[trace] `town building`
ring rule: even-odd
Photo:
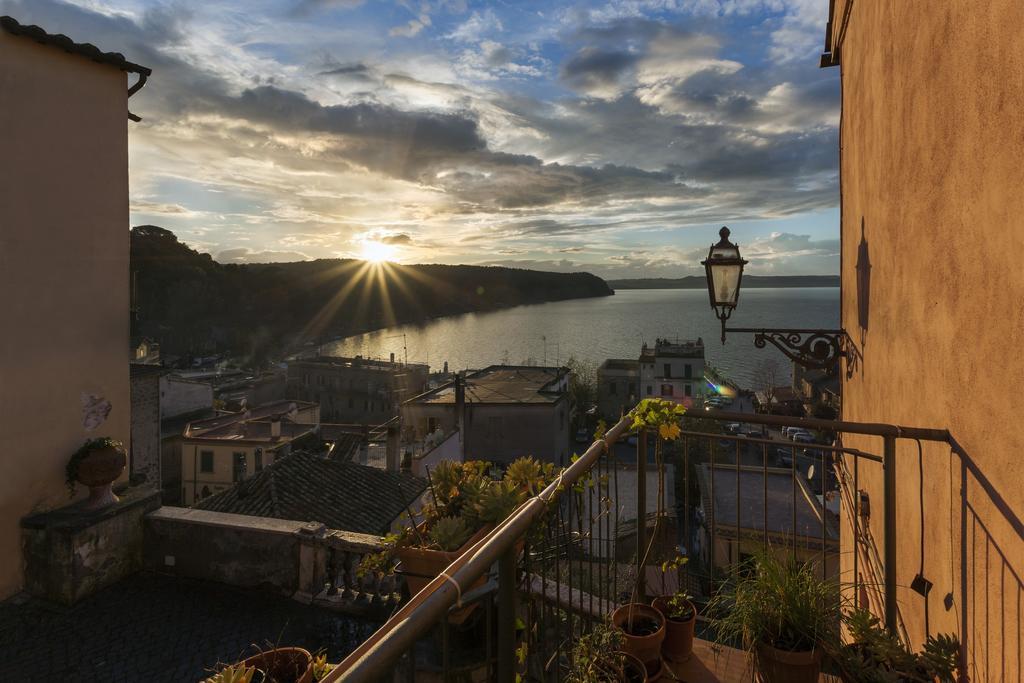
[[[332,529],[342,529],[358,533],[384,535],[390,532],[397,518],[411,509],[418,510],[421,506],[419,500],[427,486],[426,480],[407,473],[388,471],[305,451],[297,451],[265,467],[254,476],[197,503],[199,509],[226,513],[321,523]],[[350,441],[348,448],[356,447],[357,441]]]
[[[787,468],[768,468],[731,464],[715,464],[714,471],[708,462],[697,467],[700,490],[698,545],[704,567],[722,575],[737,564],[747,561],[766,545],[783,558],[795,556],[798,562],[825,568],[825,576],[836,576],[839,568],[839,544],[838,519],[822,505],[808,486],[802,472]]]
[[[130,363],[131,428],[130,477],[133,484],[143,484],[156,488],[161,487],[161,423],[160,386],[165,369],[157,365]]]
[[[572,407],[568,390],[569,370],[563,367],[493,365],[406,401],[402,407],[402,431],[405,442],[419,442],[434,434],[439,434],[438,442],[443,442],[454,430],[460,433],[462,456],[467,460],[483,460],[506,463],[522,456],[529,456],[563,465],[568,464],[569,446],[569,429]]]
[[[219,415],[212,418],[190,422],[184,430],[180,446],[182,503],[191,505],[260,472],[272,462],[289,454],[295,442],[306,443],[313,439],[318,444],[319,409],[316,404],[282,401],[239,413]]]
[[[3,151],[0,166],[0,288],[5,294],[0,354],[0,412],[3,416],[0,444],[6,462],[0,490],[0,600],[20,591],[24,584],[21,518],[70,503],[64,481],[65,466],[74,451],[89,438],[111,436],[130,446],[129,302],[128,175],[128,97],[143,84],[151,71],[115,53],[106,53],[4,17],[0,19],[0,147]],[[119,482],[126,482],[130,471],[126,468]],[[86,493],[79,486],[76,500]],[[139,85],[129,90],[130,79]]]
[[[614,419],[628,411],[640,400],[647,398],[664,398],[685,404],[690,407],[703,405],[706,383],[704,379],[705,357],[703,340],[674,341],[658,338],[652,347],[644,342],[638,359],[607,359],[597,370],[598,411],[607,419]]]
[[[607,359],[599,367],[597,371],[598,413],[608,419],[614,419],[632,409],[640,398],[638,388],[640,380],[640,362],[635,359]]]
[[[1006,26],[1024,19],[1024,6],[1015,0],[877,3],[836,0],[830,6],[823,66],[838,66],[841,73],[840,163],[841,217],[841,324],[850,350],[843,367],[842,420],[947,429],[954,443],[897,440],[893,452],[898,521],[896,579],[900,621],[910,643],[919,649],[928,633],[957,633],[967,662],[966,675],[975,681],[1019,680],[1024,674],[1022,653],[1024,570],[1024,432],[1014,427],[1018,418],[1017,393],[1024,382],[1024,363],[1017,354],[1024,343],[1020,301],[1024,300],[1024,240],[1021,160],[1024,149],[1020,113],[1024,108],[1024,59]],[[862,462],[858,482],[873,510],[863,531],[882,546],[886,521],[877,511],[886,497],[883,466]],[[858,514],[844,506],[843,574],[852,578],[856,569],[868,587],[878,586],[878,554],[856,551],[852,526]],[[878,439],[844,433],[844,446],[877,449]],[[869,605],[878,610],[875,591],[868,589]]]
[[[402,402],[425,391],[428,386],[429,366],[363,358],[359,356],[347,357],[320,356],[313,358],[295,360],[288,362],[286,396],[291,399],[314,401],[320,405],[324,422],[379,425],[397,416]]]

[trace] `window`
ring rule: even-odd
[[[653,392],[652,385],[647,385],[646,388],[646,395],[651,396]]]
[[[243,452],[235,452],[233,455],[233,461],[232,482],[238,482],[246,478],[247,469],[246,454]]]
[[[615,395],[617,394],[617,390],[616,383],[612,381],[608,383],[608,387],[609,395]]]
[[[200,471],[203,473],[214,473],[214,453],[211,451],[201,451],[200,456]]]
[[[692,368],[691,364],[684,364],[684,378],[688,379],[692,379]]]
[[[262,448],[256,448],[254,454],[254,466],[255,472],[260,472],[263,468],[263,455]]]
[[[664,375],[662,375],[666,378],[671,378],[671,364],[669,363],[665,363],[664,366]]]
[[[661,384],[661,396],[673,396],[673,388],[671,384]]]
[[[692,385],[690,384],[685,384],[684,387],[684,395],[688,397],[692,396]]]

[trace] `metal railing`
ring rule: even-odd
[[[326,681],[375,681],[391,671],[404,671],[412,681],[418,671],[436,670],[443,680],[562,680],[573,642],[619,604],[643,600],[648,592],[674,592],[680,585],[700,603],[711,596],[730,568],[758,548],[790,554],[801,562],[816,562],[825,577],[837,576],[839,548],[838,517],[828,508],[841,500],[853,513],[855,553],[854,588],[876,591],[888,627],[899,628],[896,598],[896,443],[898,439],[950,442],[948,431],[873,424],[714,411],[683,417],[680,438],[669,443],[643,429],[637,436],[635,452],[619,443],[630,431],[631,417],[625,416],[537,496],[531,498],[395,612],[386,623],[327,676]],[[861,521],[858,474],[861,461],[880,464],[884,472],[883,533],[880,547]],[[836,438],[829,443],[800,444],[783,441],[767,430],[797,426]],[[879,437],[880,454],[842,446],[842,433]],[[761,427],[761,436],[726,433],[727,423]],[[659,563],[678,554],[687,559],[678,572],[663,573]],[[450,623],[450,615],[475,607],[474,614],[462,624]]]

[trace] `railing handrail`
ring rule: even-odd
[[[550,501],[562,490],[570,488],[588,472],[593,465],[632,424],[631,415],[625,415],[601,438],[593,443],[582,456],[569,466],[539,494],[522,504],[516,511],[456,560],[440,575],[434,579],[323,679],[323,683],[333,683],[337,681],[373,681],[389,672],[398,658],[415,644],[416,640],[446,614],[448,609],[460,600],[462,586],[471,586],[503,555],[513,549],[518,539],[526,533],[533,522],[545,512]]]
[[[947,429],[930,429],[879,423],[849,422],[845,421],[760,414],[756,413],[737,413],[725,411],[711,410],[703,413],[689,414],[685,417],[705,418],[731,422],[758,424],[773,426],[799,426],[822,430],[887,437],[916,439],[927,441],[951,442],[951,435]],[[813,443],[807,446],[814,447]]]

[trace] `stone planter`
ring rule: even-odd
[[[313,683],[313,659],[311,653],[301,648],[287,647],[269,650],[245,659],[241,664],[246,667],[253,667],[264,673],[266,680],[278,683]]]
[[[112,446],[107,446],[89,451],[88,455],[81,459],[77,465],[76,480],[83,485],[89,488],[89,497],[85,504],[85,508],[91,510],[100,509],[116,503],[120,499],[112,492],[112,484],[122,474],[127,462],[126,454],[123,449]]]
[[[665,637],[665,620],[661,613],[649,605],[638,603],[630,603],[619,607],[612,613],[611,624],[623,632],[623,651],[636,657],[646,665],[649,674],[652,670],[652,665],[660,661],[662,643]]]
[[[670,661],[680,663],[688,661],[692,655],[696,616],[696,610],[692,602],[689,603],[691,610],[691,616],[685,620],[679,620],[669,617],[670,608],[666,597],[660,597],[653,600],[652,606],[660,612],[665,617],[666,633],[662,646],[662,655]]]
[[[820,677],[822,654],[820,649],[805,651],[792,651],[782,650],[764,643],[757,643],[755,650],[756,669],[758,674],[757,679],[763,683],[817,683]]]

